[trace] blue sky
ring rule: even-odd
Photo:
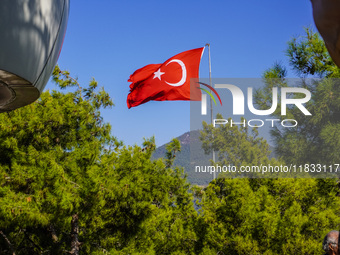
[[[115,107],[102,111],[105,121],[112,125],[112,134],[128,145],[141,144],[144,138],[155,136],[157,145],[161,145],[182,134],[190,129],[190,103],[178,101],[166,102],[150,102],[128,110],[126,100],[129,91],[128,77],[137,69],[151,63],[161,63],[176,54],[191,49],[201,47],[207,43],[211,44],[212,78],[257,78],[276,61],[286,62],[285,51],[288,39],[303,34],[304,27],[311,26],[315,29],[310,1],[302,0],[275,1],[271,0],[211,1],[121,1],[103,0],[95,1],[71,0],[71,7],[67,31],[62,51],[58,63],[61,69],[70,71],[73,77],[78,77],[80,83],[85,85],[94,77],[113,99]],[[204,52],[200,67],[200,77],[208,78],[208,51]],[[45,89],[56,89],[55,84],[49,83]],[[294,77],[295,73],[289,72],[289,77]]]

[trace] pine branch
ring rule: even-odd
[[[68,74],[67,72],[60,70],[59,73],[63,75],[68,79],[73,81],[73,83],[77,85],[79,89],[80,93],[82,91],[82,87],[80,85],[77,80],[69,75]]]
[[[8,245],[13,255],[15,255],[15,250],[13,246],[5,234],[0,230],[0,234],[4,239]]]
[[[70,182],[72,185],[73,183],[75,188],[80,188],[80,185],[70,180],[69,180],[62,175],[63,176],[61,176],[63,180]]]
[[[24,234],[26,238],[27,238],[30,243],[32,243],[33,246],[41,252],[42,250],[42,248],[35,243],[30,237],[28,233],[25,231],[24,230]]]

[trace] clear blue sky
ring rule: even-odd
[[[285,51],[288,39],[303,33],[303,28],[307,26],[315,28],[313,20],[310,0],[298,0],[276,1],[271,0],[213,1],[123,1],[101,0],[97,1],[71,0],[71,6],[68,27],[62,51],[58,63],[62,69],[70,71],[73,77],[78,77],[81,84],[87,84],[93,76],[113,99],[115,106],[111,109],[102,111],[105,121],[111,123],[113,135],[128,145],[141,144],[144,138],[155,136],[157,145],[161,145],[182,134],[190,129],[189,102],[174,101],[170,102],[150,102],[128,110],[126,100],[129,91],[128,77],[137,69],[151,63],[161,63],[174,55],[183,51],[203,46],[207,43],[211,43],[212,73],[213,78],[257,78],[276,61],[286,62]],[[208,51],[204,52],[200,67],[200,77],[208,78]],[[56,89],[53,84],[49,83],[46,89]],[[289,77],[294,77],[294,73],[289,73]]]

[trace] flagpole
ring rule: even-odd
[[[210,44],[208,43],[204,46],[208,46],[209,65],[209,85],[212,86],[211,69],[211,59],[210,48]],[[213,105],[212,98],[210,98],[210,102],[211,118],[211,124],[213,124]],[[215,153],[213,149],[212,151],[212,159],[214,163],[215,161]],[[215,179],[216,178],[215,171],[213,174],[213,179]]]

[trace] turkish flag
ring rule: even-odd
[[[161,64],[150,64],[135,71],[130,77],[129,82],[133,82],[130,85],[130,92],[127,98],[127,104],[128,108],[134,107],[152,100],[158,101],[173,100],[186,100],[201,101],[201,90],[197,88],[198,86],[191,85],[191,91],[190,88],[190,78],[198,78],[200,60],[203,53],[204,47],[179,53]]]

